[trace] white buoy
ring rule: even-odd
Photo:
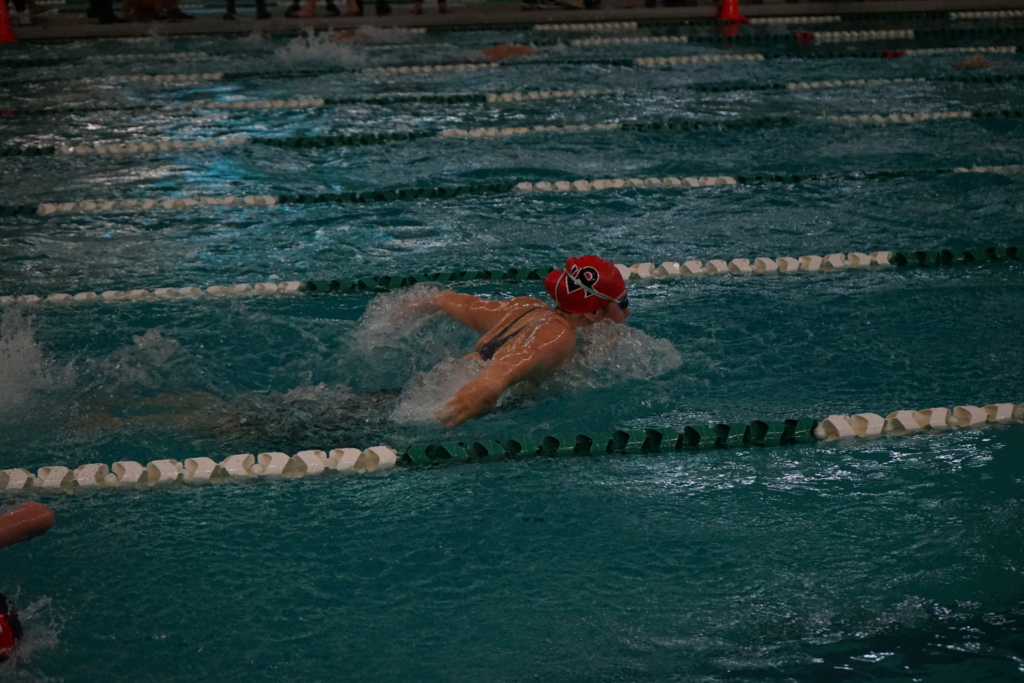
[[[301,476],[312,476],[322,474],[326,467],[327,454],[321,450],[306,450],[298,453],[293,456],[292,460],[294,464],[302,469],[303,473]]]
[[[1014,407],[1012,403],[989,404],[982,409],[985,411],[988,423],[1007,424],[1013,421],[1013,411]]]
[[[744,258],[736,258],[729,262],[728,267],[729,272],[733,274],[749,274],[753,273],[749,260]]]
[[[64,466],[44,466],[38,470],[37,476],[42,488],[57,489],[68,491],[74,489],[77,485],[74,474],[70,469]]]
[[[822,262],[822,257],[815,255],[807,255],[805,256],[801,256],[799,260],[799,268],[801,271],[812,272],[817,271],[821,268]]]
[[[892,255],[892,251],[879,251],[877,252],[873,252],[869,255],[873,264],[880,266],[887,266],[891,265],[889,260]]]
[[[146,484],[148,476],[147,471],[140,463],[135,461],[117,461],[110,467],[117,480],[117,484]]]
[[[631,268],[622,264],[614,264],[624,282],[628,283],[632,275]]]
[[[853,437],[857,435],[849,422],[848,416],[840,415],[831,415],[822,421],[820,425],[826,441],[831,441],[840,439]]]
[[[653,277],[660,279],[664,279],[678,277],[682,275],[680,268],[680,264],[676,262],[664,262],[654,270]]]
[[[356,448],[341,448],[339,449],[332,449],[329,453],[327,463],[329,468],[339,471],[344,471],[351,470],[354,466],[362,451]]]
[[[867,267],[872,264],[873,260],[869,255],[859,252],[851,252],[848,256],[849,266],[856,268],[860,268]]]
[[[777,257],[776,262],[778,272],[786,274],[794,274],[800,270],[800,261],[792,257]]]
[[[359,473],[373,472],[394,467],[397,461],[397,455],[394,450],[386,446],[376,446],[364,450],[357,459],[352,468]]]
[[[292,464],[291,459],[287,454],[279,452],[266,452],[257,454],[257,464],[262,466],[263,476],[269,478],[293,478],[302,476],[302,474],[296,472],[296,467],[288,467]]]
[[[106,476],[110,474],[109,467],[105,464],[99,463],[83,464],[75,469],[74,473],[77,484],[81,487],[91,487],[104,485]]]
[[[942,407],[916,411],[914,416],[918,423],[925,429],[934,431],[948,429],[951,416],[949,409]]]
[[[723,260],[717,259],[713,259],[708,261],[707,265],[705,267],[705,273],[712,275],[721,275],[729,272],[728,264]]]
[[[39,482],[38,478],[26,469],[22,468],[11,468],[13,469],[2,470],[5,476],[4,487],[5,490],[18,490],[30,488],[38,486]]]
[[[914,411],[904,410],[900,410],[889,414],[886,418],[884,431],[895,436],[901,436],[921,431],[922,426],[918,420]]]
[[[655,264],[651,263],[639,263],[630,267],[631,278],[630,279],[635,282],[642,282],[654,279]]]
[[[886,421],[879,415],[870,413],[854,414],[848,422],[858,437],[869,437],[881,435]]]
[[[825,271],[838,270],[847,268],[850,264],[847,262],[845,254],[838,253],[836,254],[830,254],[821,259],[820,270]]]
[[[179,482],[184,479],[184,469],[179,461],[171,459],[161,459],[150,462],[146,468],[147,480],[150,485],[167,485]]]
[[[689,260],[680,265],[680,273],[684,276],[692,276],[701,275],[705,272],[701,261],[697,260]]]
[[[766,257],[757,257],[753,265],[753,272],[760,274],[774,273],[778,271],[778,265],[774,259]]]
[[[985,410],[979,407],[970,405],[966,406],[956,406],[953,410],[953,416],[949,423],[952,426],[963,428],[971,428],[980,426],[985,424],[987,420],[987,415]]]
[[[230,478],[226,471],[217,463],[213,460],[207,457],[198,457],[185,459],[183,480],[188,483],[216,482],[226,480]]]
[[[251,454],[237,454],[229,456],[222,461],[220,465],[229,477],[233,479],[240,479],[255,476],[251,471],[255,463],[255,456]]]

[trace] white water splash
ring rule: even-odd
[[[50,597],[42,597],[19,610],[19,615],[24,631],[24,636],[18,643],[17,649],[4,663],[0,664],[0,681],[38,681],[36,674],[24,669],[24,665],[31,662],[37,653],[52,649],[60,643],[59,637],[62,630],[62,623],[54,608]]]
[[[623,381],[652,379],[683,366],[683,357],[669,340],[652,337],[639,329],[606,321],[577,330],[579,350],[571,362],[558,371],[555,380],[578,387],[603,387]]]
[[[330,32],[318,34],[307,31],[274,52],[275,57],[287,64],[299,64],[313,62],[320,64],[331,64],[351,68],[360,68],[368,65],[366,55],[357,54],[354,43],[362,42],[353,40],[339,41],[335,39],[335,34]]]
[[[448,358],[438,364],[428,372],[418,373],[403,387],[399,402],[392,415],[392,420],[400,424],[417,423],[436,421],[435,413],[469,381],[476,377],[486,366],[485,361],[478,359],[460,359]]]
[[[407,289],[377,296],[369,304],[360,319],[353,335],[352,350],[362,353],[369,353],[382,348],[402,348],[430,322],[443,316],[433,304],[433,300],[440,291],[438,287],[421,283]]]
[[[51,368],[44,359],[41,349],[35,340],[30,318],[15,310],[6,310],[0,321],[0,417],[18,412],[27,406],[38,393],[55,388],[62,381],[64,373]]]

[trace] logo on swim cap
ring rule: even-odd
[[[558,307],[569,313],[592,313],[614,301],[622,299],[626,293],[626,285],[619,271],[612,263],[593,255],[568,258],[565,268],[553,271],[545,278],[545,288]]]

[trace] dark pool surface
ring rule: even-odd
[[[0,681],[270,681],[364,680],[627,681],[1019,680],[1024,674],[1024,589],[1020,494],[1024,471],[1024,426],[788,447],[520,460],[292,481],[38,496],[57,512],[57,526],[41,539],[0,551],[0,588],[22,607],[28,634],[19,655],[0,666]],[[686,278],[631,288],[631,330],[600,329],[580,338],[581,359],[536,390],[506,396],[496,413],[448,431],[424,418],[463,372],[454,360],[471,348],[474,335],[439,318],[391,320],[415,292],[84,305],[0,310],[0,464],[3,468],[188,457],[454,441],[695,424],[1024,401],[1024,264],[1005,260],[970,266],[772,276]],[[0,160],[0,204],[338,191],[487,182],[912,170],[1020,163],[1024,129],[1014,120],[950,120],[886,126],[840,126],[816,120],[822,115],[1020,108],[1022,85],[930,81],[801,91],[693,92],[690,83],[946,76],[963,55],[823,60],[779,59],[648,70],[569,62],[576,59],[719,52],[701,45],[544,46],[539,58],[484,71],[371,77],[358,66],[467,60],[483,45],[530,40],[529,30],[449,33],[372,32],[370,41],[261,38],[19,45],[4,56],[54,60],[59,66],[1,67],[0,97],[16,106],[173,104],[235,98],[352,97],[388,92],[436,93],[615,88],[617,95],[511,104],[359,104],[303,110],[141,109],[2,119],[4,146],[445,128],[794,115],[793,126],[680,133],[613,131],[476,140],[429,139],[367,147],[289,150],[260,146],[107,157],[11,157]],[[372,204],[8,217],[0,223],[0,295],[264,282],[560,263],[568,254],[596,253],[620,263],[1024,244],[1020,174],[945,174],[896,178],[853,178],[696,189],[484,196]],[[85,79],[127,73],[279,72],[333,66],[337,73],[167,86]],[[539,282],[459,284],[481,297],[544,296]],[[1020,56],[990,55],[995,73],[1019,74]],[[126,51],[194,53],[192,58],[122,60]]]

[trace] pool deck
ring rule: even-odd
[[[451,14],[437,14],[432,0],[427,0],[424,14],[411,15],[408,5],[398,5],[390,16],[382,17],[371,16],[302,19],[282,17],[279,9],[271,19],[259,21],[252,17],[250,8],[244,8],[236,21],[223,21],[219,12],[180,22],[129,23],[100,25],[80,15],[58,15],[37,25],[12,28],[16,39],[26,41],[71,40],[78,39],[261,33],[274,34],[295,34],[303,30],[353,29],[366,25],[384,28],[423,28],[501,27],[545,23],[628,21],[658,22],[714,18],[718,12],[716,6],[610,9],[583,11],[567,9],[559,10],[522,11],[518,2],[491,2],[463,5]],[[866,2],[829,2],[741,5],[742,14],[749,17],[840,14],[847,16],[880,13],[934,12],[1024,9],[1024,0],[875,0]]]

